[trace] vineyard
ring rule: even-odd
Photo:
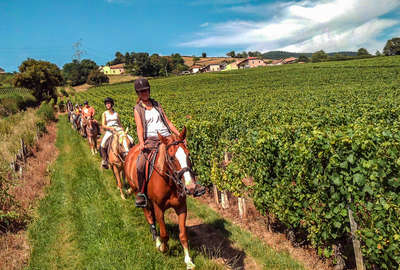
[[[216,186],[221,190],[226,190],[238,196],[248,194],[261,212],[275,217],[289,228],[294,229],[300,237],[304,235],[310,244],[318,250],[321,256],[329,257],[333,254],[332,245],[337,245],[350,237],[349,209],[353,210],[366,267],[378,266],[383,269],[398,269],[400,261],[400,62],[400,57],[381,57],[371,59],[303,65],[299,64],[151,80],[151,96],[161,103],[168,116],[178,128],[188,127],[188,143],[197,173],[203,184]],[[115,109],[119,112],[123,124],[135,138],[136,129],[133,114],[133,107],[136,101],[133,83],[98,87],[79,94],[76,101],[81,102],[86,99],[96,108],[98,118],[104,109],[103,99],[109,95],[116,101]],[[246,186],[242,179],[253,179],[254,186]],[[232,157],[226,164],[222,164],[226,152]]]

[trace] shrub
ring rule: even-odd
[[[54,121],[55,119],[54,111],[53,107],[54,103],[52,99],[52,101],[48,103],[43,102],[40,107],[36,113],[40,118],[47,122],[48,121]]]
[[[87,83],[90,85],[100,85],[104,83],[108,83],[109,82],[109,78],[103,73],[96,69],[91,71],[87,79]]]

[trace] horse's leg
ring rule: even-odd
[[[186,201],[185,204],[182,206],[178,208],[174,208],[175,211],[178,216],[179,231],[179,235],[180,241],[184,250],[184,254],[185,256],[184,261],[187,265],[187,269],[193,269],[196,267],[195,266],[191,259],[189,252],[188,241],[186,229],[186,224],[187,210]]]
[[[160,240],[161,242],[156,241],[156,245],[161,252],[164,253],[167,251],[168,251],[168,245],[167,243],[169,239],[168,233],[167,232],[165,223],[164,218],[164,212],[155,202],[153,205],[156,219],[159,224],[160,230]]]
[[[126,200],[125,196],[122,189],[121,179],[120,174],[121,176],[121,169],[119,168],[115,165],[113,165],[112,168],[114,175],[116,178],[118,187],[120,191],[121,198],[124,200]]]
[[[155,218],[153,209],[143,208],[143,211],[146,219],[150,226],[150,231],[152,235],[153,241],[157,241],[156,242],[157,249],[161,244],[161,242],[160,240],[157,232]]]

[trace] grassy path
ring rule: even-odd
[[[141,210],[135,208],[132,200],[121,201],[111,172],[99,170],[99,157],[92,157],[86,142],[74,131],[70,127],[65,118],[61,118],[58,124],[57,146],[59,150],[59,157],[51,168],[51,185],[45,198],[40,202],[36,215],[35,221],[29,228],[32,250],[29,269],[186,269],[183,260],[183,252],[177,237],[178,232],[175,224],[169,222],[168,227],[170,231],[170,251],[165,255],[157,252]],[[211,210],[203,208],[192,199],[188,205],[194,214],[206,222],[206,225],[219,224],[229,231],[225,236],[247,252],[247,248],[264,269],[303,269],[284,254],[276,254],[261,243],[228,222],[222,221]],[[225,269],[222,265],[208,258],[205,252],[198,248],[191,250],[191,254],[198,269]],[[264,259],[266,255],[275,259]]]

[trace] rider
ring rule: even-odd
[[[82,109],[82,117],[87,120],[93,120],[95,113],[95,111],[93,107],[89,106],[87,99],[84,103],[84,107]],[[86,124],[84,124],[83,127],[84,133],[86,138],[87,135],[86,132]],[[100,134],[100,131],[98,125],[96,125],[97,127],[98,134]]]
[[[107,110],[102,114],[102,128],[106,131],[101,143],[100,147],[100,151],[102,158],[102,162],[101,164],[103,168],[108,169],[107,154],[106,147],[105,149],[106,143],[107,141],[110,136],[112,136],[112,132],[118,130],[124,130],[120,121],[119,114],[113,110],[114,102],[113,98],[107,97],[104,101],[104,102]],[[130,139],[133,143],[133,139],[128,135],[129,141]]]
[[[143,185],[145,184],[145,163],[150,151],[158,147],[159,143],[158,133],[165,137],[171,136],[173,133],[179,136],[179,132],[166,115],[160,104],[156,101],[150,98],[150,86],[148,80],[144,78],[140,78],[135,80],[134,86],[138,97],[137,103],[134,108],[134,115],[137,128],[137,132],[139,143],[139,151],[141,151],[137,160],[137,172],[139,187],[139,192],[136,197],[136,207],[144,207],[146,204],[146,198],[145,194],[141,193]],[[197,184],[196,185],[197,194],[203,195],[205,188]]]

